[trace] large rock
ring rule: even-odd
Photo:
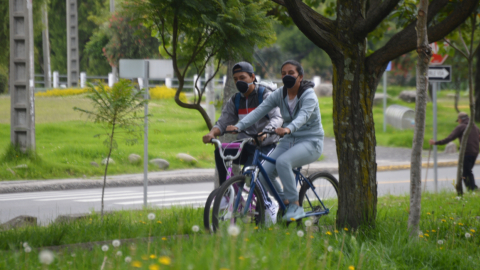
[[[108,161],[109,164],[115,164],[115,161],[111,158],[109,158]],[[107,158],[106,158],[102,160],[102,165],[106,165],[107,163]]]
[[[318,97],[327,96],[332,96],[333,92],[333,85],[331,84],[321,84],[317,86],[314,89],[315,92]]]
[[[374,105],[381,104],[383,103],[384,95],[383,93],[375,93],[374,99],[373,102]],[[388,99],[388,95],[386,95],[387,100]]]
[[[407,90],[409,91],[405,90],[406,91],[402,91],[399,95],[399,98],[404,101],[407,102],[415,102],[416,100],[416,91],[412,90],[413,91]]]
[[[176,157],[181,160],[187,162],[195,163],[198,162],[195,158],[187,154],[183,153],[178,153]]]
[[[132,164],[136,164],[140,162],[141,160],[141,156],[137,154],[133,154],[133,153],[129,155],[128,158],[130,163]]]
[[[451,142],[447,144],[445,148],[444,153],[450,154],[457,153],[457,147],[455,143],[453,142]]]
[[[169,167],[169,163],[168,161],[163,159],[157,158],[158,159],[153,159],[148,162],[155,165],[159,168],[162,169],[167,169]]]
[[[95,167],[99,167],[99,164],[97,162],[93,161],[89,163],[91,164],[90,165],[94,166]]]
[[[7,230],[15,228],[19,228],[27,226],[36,226],[37,224],[37,218],[32,216],[28,216],[22,215],[14,218],[10,220],[5,223],[0,225],[0,230]]]

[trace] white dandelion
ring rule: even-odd
[[[469,233],[465,233],[465,236],[467,239],[471,237],[471,234]]]
[[[156,216],[155,215],[154,213],[150,213],[149,215],[148,213],[148,219],[150,220],[154,220]]]
[[[25,253],[30,253],[31,251],[31,247],[27,246],[24,248]]]
[[[328,249],[327,247],[328,252],[333,252],[333,250],[334,250],[332,246],[328,246]]]
[[[101,249],[102,249],[102,251],[106,252],[106,251],[110,250],[109,249],[108,245],[103,245]]]
[[[40,263],[44,264],[49,265],[53,262],[54,258],[54,255],[52,251],[48,250],[42,250],[39,254],[39,259]]]
[[[120,246],[121,243],[120,240],[113,240],[112,243],[113,247],[115,247],[115,248]]]
[[[130,263],[132,259],[130,258],[132,257],[129,256],[125,257],[125,261],[126,263]]]
[[[24,248],[28,247],[28,245],[29,247],[28,242],[24,242],[23,245]]]
[[[300,231],[297,231],[297,236],[302,237],[304,236],[304,232],[302,230],[298,230]]]
[[[438,240],[437,243],[439,245],[443,245],[444,241],[442,240]]]
[[[122,252],[121,251],[117,251],[116,254],[117,257],[121,257],[122,256]]]
[[[239,235],[238,234],[240,233],[240,231],[239,227],[235,226],[236,225],[233,225],[229,226],[228,230],[228,234],[235,237]]]
[[[310,220],[306,220],[305,222],[305,226],[308,227],[310,227],[312,225],[312,221]]]
[[[199,226],[198,225],[194,225],[193,227],[192,225],[192,231],[196,233],[197,232],[199,231]]]

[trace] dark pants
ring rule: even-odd
[[[468,190],[474,190],[478,188],[475,183],[474,175],[472,170],[475,164],[477,157],[477,156],[464,155],[463,174],[463,179],[466,186]]]
[[[245,144],[240,157],[233,161],[233,163],[241,165],[248,166],[252,165],[255,151],[256,150],[256,146],[249,144]],[[226,181],[227,172],[222,159],[219,152],[218,147],[215,151],[215,162],[216,166],[219,176],[220,186]],[[276,144],[272,144],[267,146],[262,147],[261,152],[264,154],[268,154],[271,150],[275,148]],[[238,150],[236,149],[227,149],[224,151],[224,155],[230,155],[235,156]]]

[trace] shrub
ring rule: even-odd
[[[84,94],[89,92],[89,89],[85,88],[67,88],[65,89],[54,89],[48,90],[44,92],[39,92],[35,94],[35,96],[40,97],[53,97],[66,96],[70,96]]]
[[[150,97],[153,99],[172,99],[175,97],[176,91],[175,89],[166,87],[167,86],[156,86],[154,87],[149,89]],[[180,100],[184,102],[188,101],[187,100],[186,96],[184,93],[180,93]]]

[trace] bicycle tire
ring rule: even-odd
[[[215,197],[218,190],[218,188],[216,188],[210,193],[206,201],[204,209],[204,226],[207,231],[211,231],[212,228],[210,227],[211,223],[211,211],[210,211],[213,207],[212,208],[213,201]]]
[[[338,181],[332,174],[325,172],[318,172],[306,178],[315,189],[316,194],[320,197],[325,207],[319,202],[314,194],[311,190],[309,183],[303,183],[299,195],[299,200],[300,206],[304,207],[305,213],[315,211],[322,211],[326,208],[330,209],[329,210],[329,216],[333,216],[333,220],[336,216],[336,213],[338,209]],[[313,216],[313,223],[318,224],[320,216]],[[306,199],[308,198],[310,202]],[[306,193],[309,192],[310,194]]]
[[[213,205],[212,222],[213,231],[215,232],[223,226],[229,226],[232,224],[239,226],[247,226],[254,222],[256,226],[264,223],[265,219],[265,208],[261,192],[257,185],[254,190],[255,200],[253,198],[250,206],[240,204],[236,213],[233,213],[229,207],[221,208],[222,197],[229,203],[233,192],[234,197],[237,198],[238,190],[242,189],[242,201],[245,202],[249,192],[250,188],[245,185],[245,176],[239,175],[240,176],[235,176],[227,180],[218,190],[215,197]],[[243,210],[245,206],[249,208],[247,215],[241,219],[235,218],[236,214]]]

